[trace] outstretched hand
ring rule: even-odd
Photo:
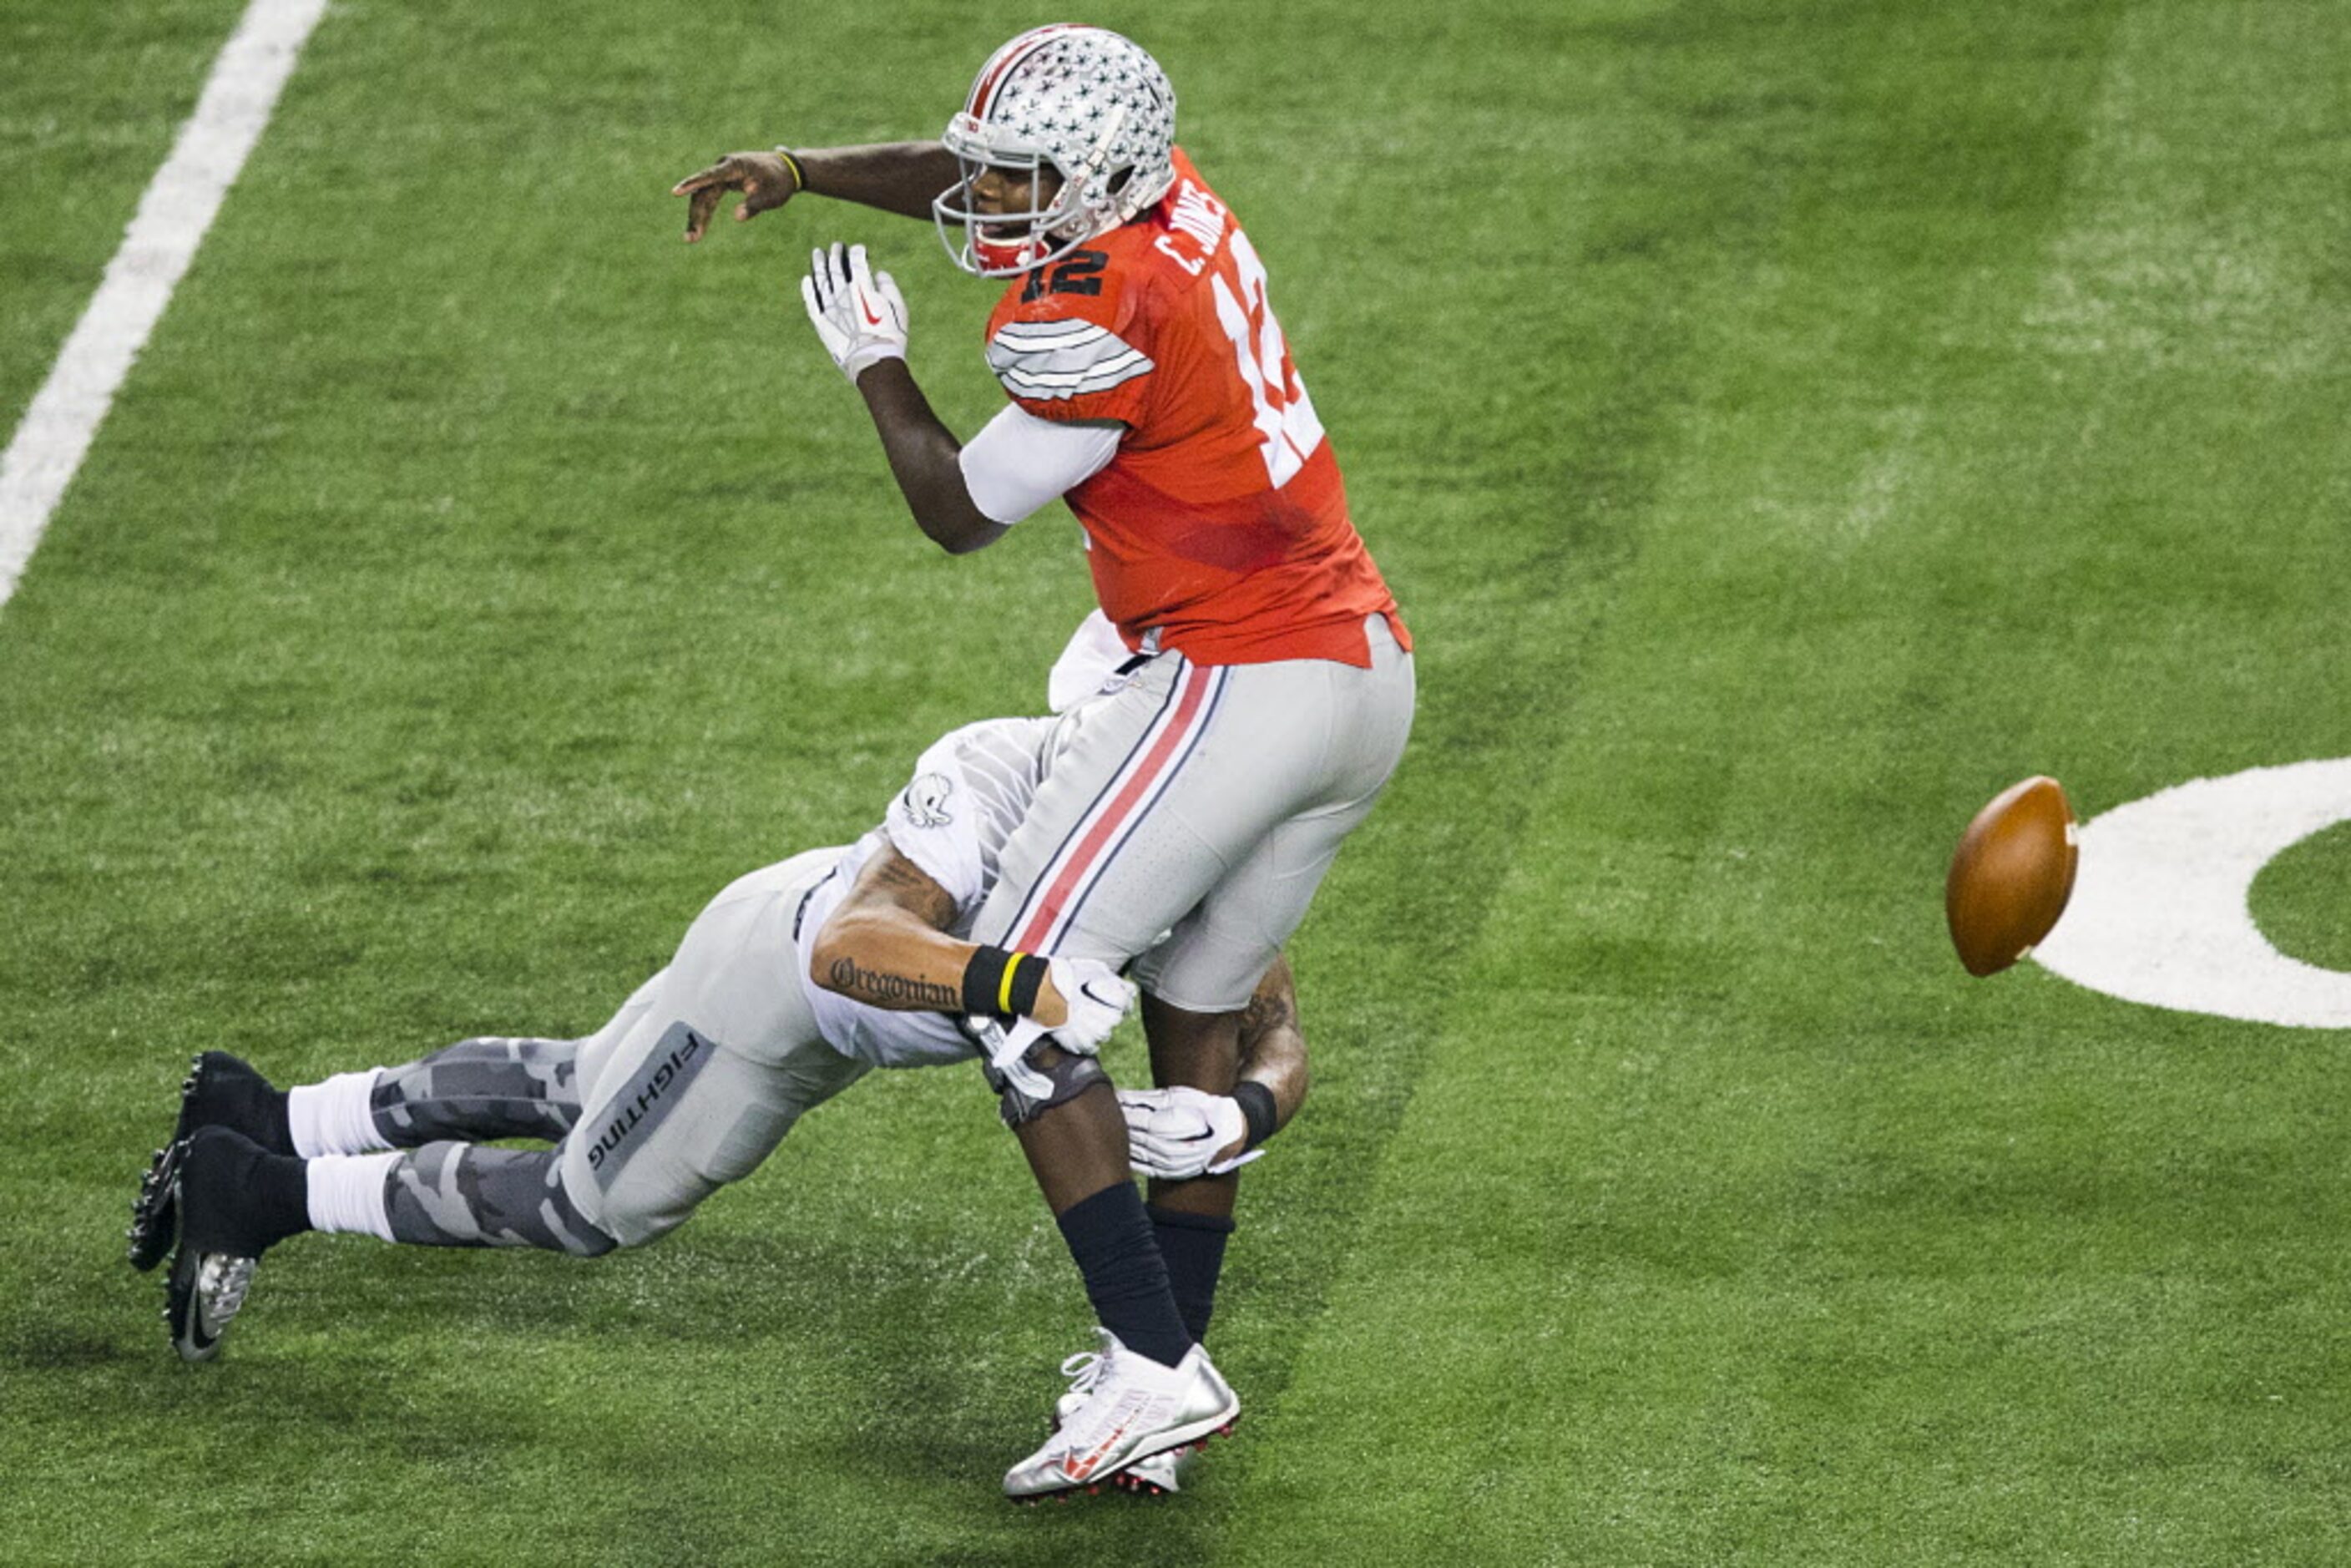
[[[801,187],[789,162],[777,152],[746,152],[727,154],[711,165],[684,178],[673,187],[672,194],[688,196],[689,207],[684,239],[689,245],[701,239],[719,202],[729,192],[741,193],[743,199],[735,209],[735,220],[739,223],[786,204]]]
[[[873,274],[869,267],[864,246],[835,245],[812,252],[810,276],[801,280],[800,290],[809,316],[829,354],[853,386],[863,370],[883,359],[905,360],[909,316],[902,295],[889,273]]]

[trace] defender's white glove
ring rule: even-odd
[[[1240,1153],[1249,1132],[1246,1117],[1238,1101],[1187,1087],[1178,1087],[1116,1092],[1127,1125],[1132,1167],[1143,1176],[1174,1181],[1225,1174],[1261,1155],[1262,1147]],[[1219,1158],[1229,1150],[1232,1157]]]
[[[905,359],[909,312],[891,275],[870,272],[863,246],[835,245],[812,252],[810,276],[801,281],[801,292],[808,313],[825,349],[853,386],[861,371],[883,359]]]
[[[1056,1042],[1078,1054],[1096,1055],[1135,1001],[1137,989],[1108,965],[1091,959],[1057,957],[1049,961],[1051,982],[1067,1005],[1068,1019],[1050,1031]]]
[[[1050,1096],[1053,1084],[1042,1072],[1027,1065],[1028,1051],[1049,1037],[1043,1026],[1028,1018],[1016,1018],[1008,1025],[992,1017],[971,1015],[963,1019],[963,1029],[995,1071],[1024,1094],[1039,1102]]]
[[[1095,1056],[1135,1000],[1136,989],[1106,964],[1088,959],[1057,958],[1048,961],[1051,981],[1068,1007],[1065,1023],[1050,1030],[1030,1017],[1019,1017],[1007,1023],[977,1015],[965,1019],[963,1028],[998,1073],[1029,1097],[1041,1100],[1051,1093],[1052,1082],[1026,1061],[1030,1050],[1049,1040],[1073,1054]]]

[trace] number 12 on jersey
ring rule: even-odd
[[[1309,396],[1290,361],[1285,340],[1267,301],[1267,274],[1246,235],[1235,228],[1228,238],[1228,251],[1241,287],[1238,295],[1220,272],[1211,277],[1219,320],[1234,346],[1239,376],[1253,402],[1255,425],[1261,437],[1261,453],[1274,487],[1280,487],[1298,473],[1325,435]]]

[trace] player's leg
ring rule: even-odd
[[[1051,1083],[1050,1092],[1032,1101],[995,1077],[1011,1125],[1082,1276],[1102,1328],[1102,1350],[1064,1364],[1076,1381],[1057,1406],[1058,1427],[1042,1448],[1007,1472],[1005,1490],[1019,1501],[1107,1482],[1129,1466],[1230,1427],[1239,1403],[1198,1344],[1186,1333],[1138,1192],[1127,1170],[1124,1121],[1107,1077],[1095,1061],[1047,1044],[1027,1059]]]
[[[183,1231],[167,1298],[176,1344],[192,1360],[210,1355],[261,1250],[303,1229],[356,1231],[413,1245],[530,1246],[587,1257],[665,1234],[716,1187],[754,1169],[804,1111],[847,1086],[866,1070],[822,1042],[789,958],[789,926],[801,894],[830,865],[820,857],[803,857],[737,882],[702,913],[667,970],[577,1054],[575,1079],[583,1095],[580,1127],[550,1151],[517,1151],[442,1141],[413,1150],[301,1158],[277,1155],[226,1128],[204,1128],[182,1146]]]
[[[1211,768],[1230,675],[1168,654],[1145,665],[1122,691],[1085,704],[1021,824],[1002,850],[999,878],[974,924],[981,942],[1123,963],[1172,925],[1211,883],[1219,867],[1173,812],[1153,815],[1185,773]],[[1007,1113],[1076,1263],[1106,1338],[1104,1354],[1084,1362],[1055,1439],[1007,1475],[1007,1491],[1021,1498],[1105,1479],[1141,1454],[1122,1453],[1101,1464],[1077,1438],[1113,1385],[1185,1375],[1185,1393],[1152,1396],[1158,1404],[1228,1420],[1237,1405],[1186,1333],[1140,1194],[1130,1178],[1123,1119],[1099,1065],[1049,1049],[1031,1063],[1053,1075],[1054,1093],[1039,1104],[1007,1097]],[[1124,872],[1144,895],[1094,894],[1106,875]]]
[[[577,1059],[586,1041],[484,1036],[463,1041],[398,1068],[369,1068],[280,1091],[241,1059],[218,1051],[202,1053],[183,1082],[180,1112],[171,1144],[157,1149],[134,1205],[128,1238],[131,1264],[143,1271],[159,1262],[171,1247],[177,1217],[171,1197],[172,1150],[204,1125],[231,1128],[274,1155],[302,1156],[371,1154],[444,1140],[485,1141],[510,1137],[561,1138],[580,1111]],[[601,1032],[618,1034],[633,1019],[653,982],[647,982]]]
[[[1146,1014],[1162,1070],[1214,1092],[1228,1092],[1236,1069],[1238,1013],[1299,919],[1345,836],[1366,817],[1396,763],[1409,732],[1413,702],[1412,663],[1376,618],[1369,625],[1374,662],[1368,670],[1320,660],[1209,670],[1163,655],[1124,690],[1079,709],[1077,729],[1001,856],[1002,874],[973,927],[977,938],[1008,947],[1126,961],[1155,999]],[[1170,1207],[1229,1213],[1230,1183],[1215,1182]],[[1091,1169],[1092,1150],[1055,1149],[1039,1167],[1040,1181],[1054,1178],[1057,1161]]]
[[[1334,730],[1339,742],[1324,767],[1323,799],[1273,828],[1227,872],[1163,943],[1135,962],[1134,976],[1144,988],[1142,1009],[1155,1082],[1229,1094],[1238,1075],[1241,1012],[1267,967],[1288,943],[1344,840],[1368,816],[1400,755],[1411,716],[1411,662],[1400,658],[1390,679],[1338,677],[1349,720]],[[1235,1219],[1239,1172],[1176,1182],[1150,1181],[1146,1211],[1188,1333],[1206,1341]],[[1122,1473],[1119,1483],[1136,1490],[1174,1490],[1186,1449]],[[1394,656],[1393,645],[1374,635],[1375,657]]]
[[[294,1153],[306,1156],[415,1148],[441,1141],[485,1142],[515,1137],[557,1141],[569,1132],[579,1113],[578,1060],[586,1040],[478,1036],[403,1064],[339,1074],[314,1085],[296,1086],[287,1092]]]
[[[1215,1246],[1220,1265],[1223,1237],[1232,1229],[1228,1206],[1214,1215],[1166,1214],[1138,1197],[1128,1171],[1113,1165],[1124,1145],[1123,1132],[1098,1125],[1099,1116],[1118,1111],[1105,1077],[1066,1104],[1016,1127],[1023,1150],[1079,1267],[1105,1338],[1103,1352],[1072,1355],[1062,1365],[1071,1383],[1056,1405],[1056,1432],[1080,1418],[1121,1350],[1132,1350],[1173,1365],[1204,1338],[1207,1313],[1196,1311],[1198,1279],[1207,1274],[1212,1298],[1214,1272],[1202,1267],[1196,1255],[1203,1245]],[[1106,1474],[1121,1490],[1159,1496],[1180,1490],[1182,1472],[1198,1445],[1187,1442],[1141,1457]],[[1155,1060],[1165,1021],[1145,1013]]]
[[[570,1078],[579,1098],[569,1131],[554,1150],[525,1154],[431,1143],[391,1169],[384,1189],[385,1226],[399,1241],[446,1245],[532,1245],[583,1253],[648,1242],[679,1226],[711,1192],[758,1167],[801,1113],[853,1082],[866,1069],[823,1042],[790,960],[790,922],[808,886],[831,868],[830,855],[801,856],[737,880],[702,911],[670,964],[575,1054]]]
[[[593,1035],[570,1040],[526,1037],[476,1037],[399,1066],[338,1074],[316,1085],[297,1086],[287,1093],[295,1153],[306,1157],[419,1148],[441,1141],[482,1142],[508,1138],[561,1139],[576,1123],[581,1107],[580,1060],[601,1042],[616,1042],[642,1018],[664,981],[665,971],[644,982]]]
[[[1036,1066],[1058,1082],[1083,1082],[1072,1096],[1016,1124],[1013,1130],[1081,1275],[1098,1322],[1125,1346],[1168,1366],[1180,1362],[1196,1340],[1187,1331],[1126,1162],[1124,1122],[1110,1082],[1095,1063],[1050,1047],[1034,1057]]]
[[[1154,1178],[1147,1183],[1145,1209],[1167,1270],[1172,1292],[1191,1337],[1206,1341],[1226,1249],[1233,1230],[1239,1171],[1173,1182]],[[1179,1084],[1219,1095],[1231,1093],[1238,1075],[1240,1014],[1234,1012],[1201,1013],[1180,1009],[1146,991],[1141,1005],[1155,1082],[1163,1087]]]
[[[1210,669],[1165,656],[1145,668],[1127,689],[1082,708],[1073,742],[1058,757],[1029,815],[1001,852],[1002,875],[974,925],[978,939],[1008,947],[1123,962],[1156,945],[1287,821],[1321,814],[1359,821],[1400,756],[1411,719],[1411,665],[1380,625],[1372,670],[1316,662]],[[1184,1318],[1171,1282],[1163,1294],[1143,1289],[1147,1271],[1165,1278],[1167,1260],[1141,1197],[1123,1174],[1056,1214],[1100,1313],[1121,1311],[1165,1344],[1159,1322]],[[1124,1130],[1070,1115],[1045,1145],[1023,1139],[1049,1201],[1092,1180],[1107,1151],[1124,1163]],[[1064,1486],[1071,1458],[1084,1448],[1093,1414],[1122,1391],[1115,1378],[1095,1389],[1051,1444],[1007,1477],[1015,1495]],[[1279,936],[1229,998],[1191,1010],[1238,1012],[1279,946]],[[1133,1294],[1105,1298],[1095,1282],[1107,1277],[1131,1282]],[[1153,1438],[1157,1447],[1133,1450],[1109,1469],[1178,1445]],[[1222,969],[1244,967],[1246,954],[1226,954]]]

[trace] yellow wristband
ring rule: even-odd
[[[804,169],[796,155],[784,147],[777,147],[774,151],[784,162],[795,180],[795,193],[805,191],[808,183]]]
[[[1027,955],[1016,949],[1010,954],[1005,966],[999,987],[998,1011],[1007,1015],[1013,1013],[1012,996],[1014,982],[1020,962]]]

